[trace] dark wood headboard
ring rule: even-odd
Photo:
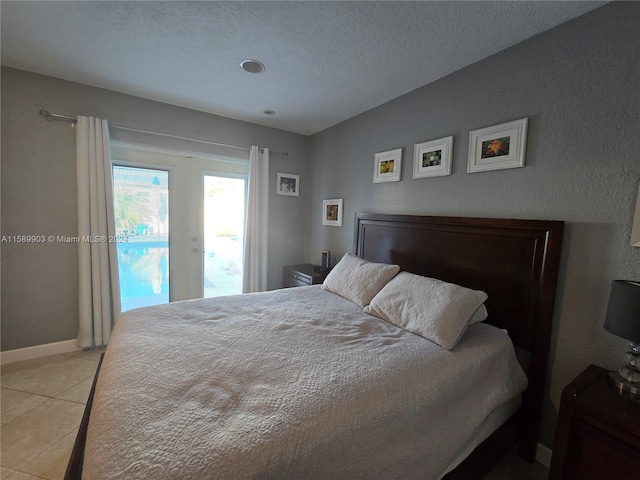
[[[486,306],[489,314],[488,323],[507,330],[515,345],[528,353],[527,373],[529,386],[523,397],[521,424],[520,454],[533,461],[538,439],[546,379],[551,328],[563,233],[564,222],[552,221],[454,217],[440,217],[357,213],[354,240],[354,254],[371,261],[396,264],[404,271],[435,278],[486,292],[488,296]]]

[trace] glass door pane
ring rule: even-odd
[[[203,290],[205,298],[242,293],[243,275],[243,255],[245,216],[245,179],[204,174],[204,230]]]
[[[127,240],[117,243],[122,311],[143,306],[160,304],[169,302],[169,171],[132,167],[113,166],[115,220],[117,234]]]

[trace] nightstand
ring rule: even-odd
[[[591,364],[573,381],[563,390],[551,463],[549,479],[554,480],[597,480],[609,479],[620,480],[637,480],[640,474],[640,399],[630,399],[627,394],[621,393],[608,383],[607,370]]]
[[[306,286],[317,284],[321,284],[324,280],[329,272],[329,270],[312,264],[301,264],[297,265],[284,266],[282,276],[282,287],[284,288]]]

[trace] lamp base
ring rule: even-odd
[[[640,382],[631,383],[622,377],[619,373],[615,372],[609,372],[608,374],[609,382],[617,389],[622,392],[626,392],[631,395],[640,396]]]

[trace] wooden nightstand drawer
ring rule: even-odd
[[[301,264],[297,265],[284,266],[282,276],[282,287],[284,288],[306,286],[322,283],[328,274],[328,270],[312,264]]]
[[[282,287],[285,288],[305,286],[311,285],[307,279],[303,279],[302,277],[298,278],[298,277],[294,275],[290,275],[283,273]]]
[[[617,480],[629,480],[636,479],[640,468],[640,452],[619,441],[619,440],[600,431],[583,422],[577,420],[573,422],[569,439],[570,448],[568,452],[564,473],[564,478],[586,480],[599,480],[611,478]]]
[[[571,480],[599,480],[603,479],[636,480],[640,471],[640,403],[627,397],[608,384],[606,370],[592,364],[563,390],[557,426],[549,479],[554,480],[564,479]]]

